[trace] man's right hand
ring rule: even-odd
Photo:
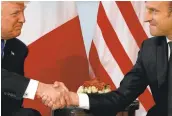
[[[36,93],[37,97],[41,98],[44,105],[45,105],[53,109],[54,111],[54,109],[58,109],[62,108],[66,106],[78,106],[79,104],[79,98],[77,93],[73,92],[69,92],[66,86],[61,82],[56,82],[53,84],[46,84],[39,82],[37,91]]]
[[[54,110],[55,109],[63,108],[64,106],[68,106],[66,107],[71,106],[79,106],[79,98],[77,93],[69,91],[68,88],[63,84],[65,83],[59,82],[56,81],[56,83],[55,81],[53,87],[55,87],[57,91],[59,88],[59,90],[63,90],[62,94],[64,94],[60,96],[60,100],[59,101],[61,102],[61,106],[60,107],[59,102],[57,102],[54,104],[52,109]]]
[[[67,103],[67,106],[77,106],[78,108],[79,104],[79,97],[77,93],[76,92],[72,92],[70,91],[67,95],[66,93],[64,97]]]
[[[42,99],[42,101],[46,106],[51,107],[52,107],[55,102],[56,104],[57,98],[58,100],[61,95],[61,92],[59,91],[60,92],[56,91],[56,90],[53,86],[53,84],[46,84],[39,82],[36,94],[37,97]]]

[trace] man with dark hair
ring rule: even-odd
[[[146,3],[145,22],[148,22],[150,25],[150,31],[151,35],[156,36],[151,38],[144,41],[139,52],[138,57],[136,63],[132,69],[125,76],[121,83],[119,88],[116,90],[108,93],[102,94],[77,94],[73,92],[70,92],[70,99],[67,101],[68,105],[73,105],[78,106],[85,109],[89,109],[95,116],[113,116],[119,111],[126,107],[142,93],[143,93],[147,86],[149,85],[155,102],[155,104],[148,112],[147,116],[172,116],[172,12],[169,12],[169,2],[171,6],[172,1],[159,1],[155,2],[147,1]]]

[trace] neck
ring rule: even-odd
[[[168,35],[167,38],[170,40],[172,40],[172,35]]]
[[[1,39],[6,40],[12,39],[13,38],[2,37],[1,35]]]

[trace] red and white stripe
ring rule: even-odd
[[[97,18],[97,22],[96,31],[95,35],[94,35],[90,51],[89,58],[90,64],[92,68],[92,72],[94,72],[94,75],[107,83],[110,83],[114,89],[118,87],[125,74],[132,68],[135,63],[137,58],[137,54],[143,41],[143,40],[147,39],[149,35],[145,34],[149,32],[147,25],[143,23],[144,14],[144,10],[145,6],[144,2],[123,2],[119,1],[115,2],[113,1],[109,1],[111,2],[100,2],[99,7]],[[138,99],[140,102],[140,108],[138,112],[137,111],[137,116],[144,116],[147,111],[151,108],[154,103],[151,93],[147,88],[144,93],[140,96],[139,95]]]

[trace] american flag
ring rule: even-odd
[[[25,76],[48,83],[52,83],[55,81],[62,81],[70,90],[75,91],[85,81],[90,79],[90,77],[96,77],[105,82],[110,84],[114,90],[118,87],[125,74],[130,70],[135,63],[137,58],[137,54],[140,48],[142,41],[150,37],[148,25],[144,23],[145,2],[135,1],[130,2],[128,1],[117,1],[99,2],[97,17],[97,22],[94,28],[94,35],[91,39],[91,46],[89,49],[89,54],[86,54],[86,50],[90,46],[84,45],[84,40],[89,38],[84,38],[82,34],[84,30],[80,25],[81,21],[79,18],[78,11],[76,7],[76,3],[72,1],[68,2],[61,1],[57,2],[31,2],[29,3],[25,13],[26,17],[26,22],[23,28],[23,32],[19,38],[29,46],[29,54],[25,63]],[[150,90],[147,88],[144,93],[137,98],[140,102],[140,109],[137,111],[136,116],[144,116],[154,103]],[[36,99],[35,101],[25,100],[24,107],[32,107],[40,110],[43,116],[50,116],[50,110],[40,103],[40,101]]]
[[[145,31],[147,28],[148,30],[147,25],[143,24],[144,19],[143,15],[144,15],[145,6],[144,2],[131,2],[127,1],[123,2],[122,1],[118,1],[114,2],[113,1],[109,2],[100,2],[99,7],[97,18],[96,32],[91,46],[89,57],[89,59],[91,66],[90,66],[93,71],[95,76],[101,78],[99,79],[107,83],[110,83],[114,89],[118,88],[121,81],[123,79],[125,74],[132,68],[135,63],[137,58],[137,54],[143,41],[144,40],[148,38],[148,36]],[[137,113],[137,116],[145,115],[146,112],[151,108],[154,103],[151,92],[147,88],[144,93],[140,96],[139,95],[138,99],[140,102],[140,109]]]

